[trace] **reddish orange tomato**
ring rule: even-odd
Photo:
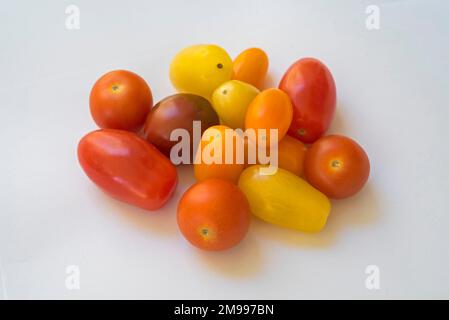
[[[291,100],[293,105],[293,119],[288,134],[305,143],[313,143],[324,134],[330,125],[333,118],[336,106],[336,89],[334,80],[330,71],[321,61],[313,58],[305,58],[297,61],[291,66],[284,75],[279,85],[280,89],[287,93]]]
[[[370,170],[370,163],[367,155],[360,145],[353,140],[347,137],[336,135],[330,135],[319,139],[308,150],[305,158],[304,169],[304,173],[307,181],[330,198],[339,199],[350,197],[359,191],[365,184],[368,179]]]
[[[280,90],[275,88],[271,88],[263,91],[255,97],[248,107],[245,119],[245,129],[254,129],[256,132],[256,139],[257,143],[262,140],[259,137],[262,133],[257,130],[261,129],[265,129],[266,133],[265,137],[266,145],[269,146],[273,143],[278,143],[286,134],[292,120],[292,104],[287,94]],[[271,141],[269,129],[274,129],[278,130],[278,137],[277,141]]]
[[[174,191],[177,184],[177,173],[173,164],[152,145],[139,137],[133,132],[109,129],[104,129],[90,132],[80,140],[78,147],[78,158],[82,168],[90,179],[105,192],[119,200],[149,210],[154,210],[163,206],[170,198]]]
[[[234,184],[228,181],[216,179],[210,179],[195,184],[186,191],[182,197],[178,205],[177,216],[177,220],[179,228],[184,237],[192,244],[200,249],[215,251],[228,249],[236,245],[244,238],[248,231],[251,217],[250,208],[247,198],[239,188]]]
[[[194,166],[194,171],[197,181],[202,181],[214,178],[228,180],[232,182],[237,183],[240,175],[245,167],[245,151],[243,142],[233,129],[223,125],[209,127],[204,133],[201,140],[200,145],[197,151],[196,160]],[[237,160],[237,143],[241,141],[241,159],[240,164]],[[227,152],[229,158],[232,162],[227,164],[226,160]],[[220,160],[218,161],[209,161],[205,158],[211,158],[210,160]],[[215,151],[219,151],[220,155],[216,155]],[[228,133],[228,138],[225,137]],[[217,156],[217,159],[213,158]]]
[[[268,71],[269,61],[267,54],[261,49],[257,48],[250,48],[245,50],[238,55],[233,62],[233,71],[232,80],[239,80],[250,84],[256,87],[260,90],[262,89],[267,72]]]
[[[124,70],[115,70],[107,73],[97,80],[92,89],[90,95],[90,111],[93,118],[97,125],[101,128],[108,128],[135,131],[141,128],[153,103],[151,90],[143,78],[132,72]]]
[[[304,143],[287,135],[278,143],[278,166],[291,172],[299,176],[303,176],[303,166],[307,148]]]

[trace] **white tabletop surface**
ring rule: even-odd
[[[262,299],[355,298],[359,299],[404,298],[449,298],[449,18],[449,1],[375,1],[350,0],[340,1],[209,1],[55,1],[7,1],[0,6],[0,133],[2,178],[0,182],[0,259],[1,267],[0,298],[109,298],[192,299],[247,298]],[[369,182],[360,194],[350,199],[335,202],[326,228],[319,234],[306,234],[275,227],[254,219],[246,240],[230,251],[219,253],[202,252],[190,246],[179,233],[176,223],[176,208],[179,197],[194,181],[191,167],[178,168],[180,184],[173,199],[161,211],[150,213],[110,199],[89,181],[79,166],[76,155],[77,143],[83,135],[96,128],[89,114],[88,97],[92,84],[103,72],[120,68],[132,70],[143,76],[151,86],[155,102],[174,92],[168,77],[169,60],[180,48],[197,43],[216,43],[227,49],[232,58],[247,47],[260,46],[270,55],[270,82],[275,86],[288,66],[298,58],[312,56],[322,59],[334,74],[338,92],[338,111],[330,131],[351,136],[364,146],[371,160],[372,170]],[[80,29],[66,29],[66,7],[72,3],[80,9]],[[369,30],[366,25],[367,5],[377,5],[380,14],[379,29]],[[380,287],[369,290],[366,284],[370,264],[378,267]]]

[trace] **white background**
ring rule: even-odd
[[[449,1],[336,1],[205,1],[2,1],[0,8],[0,169],[0,251],[1,267],[0,298],[288,298],[449,298],[449,80]],[[149,213],[108,198],[91,183],[79,167],[76,156],[77,143],[83,135],[96,128],[89,114],[88,95],[93,82],[106,71],[119,68],[130,69],[142,75],[151,86],[155,101],[174,92],[168,78],[169,63],[174,54],[183,47],[199,43],[215,43],[225,47],[233,58],[247,47],[260,46],[270,57],[270,84],[275,86],[288,66],[300,57],[311,56],[322,59],[334,74],[338,92],[338,110],[331,131],[352,136],[367,150],[372,164],[371,178],[363,191],[351,199],[335,202],[326,230],[318,234],[306,234],[277,228],[254,219],[246,240],[237,247],[225,253],[202,253],[185,242],[177,229],[175,212],[179,197],[193,181],[191,167],[179,168],[180,184],[173,199],[159,212]],[[380,290],[368,290],[365,286],[365,267],[376,264],[380,269]],[[70,4],[76,4],[81,11],[80,30],[67,30],[65,8]],[[380,30],[370,30],[365,27],[366,7],[369,3],[380,7]],[[65,283],[69,264],[80,268],[80,290],[67,290]]]

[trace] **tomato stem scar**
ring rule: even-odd
[[[333,160],[331,163],[331,165],[332,167],[337,168],[341,167],[341,163],[337,160]]]

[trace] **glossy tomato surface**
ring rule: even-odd
[[[223,125],[209,127],[204,133],[197,151],[194,167],[195,178],[199,181],[202,181],[213,178],[226,180],[237,183],[239,177],[245,166],[245,154],[244,143],[240,136],[236,134],[233,129]],[[238,161],[237,150],[237,143],[241,144],[240,152],[241,161]]]
[[[212,104],[220,119],[221,124],[228,126],[234,129],[241,128],[243,130],[246,113],[249,105],[254,98],[259,94],[259,90],[255,87],[247,83],[236,80],[230,80],[218,87],[214,92],[212,96]]]
[[[325,226],[331,207],[329,199],[322,193],[313,187],[304,180],[296,175],[284,169],[278,168],[276,173],[271,175],[262,174],[261,165],[256,165],[248,167],[244,170],[240,177],[238,185],[247,197],[253,214],[266,222],[283,227],[297,230],[310,232],[319,231]]]
[[[319,60],[312,58],[305,58],[297,61],[286,71],[278,87],[288,94],[293,104],[293,118],[288,134],[306,143],[312,143],[322,136],[329,127],[334,116],[336,105],[336,89],[334,80],[328,68]]]
[[[204,131],[211,126],[219,124],[219,119],[217,114],[208,100],[200,96],[192,94],[175,94],[164,99],[157,103],[148,116],[144,128],[144,135],[147,141],[151,142],[162,152],[169,157],[171,149],[179,141],[170,141],[170,135],[176,129],[185,129],[189,134],[191,148],[190,151],[190,159],[193,159],[193,135],[194,121],[201,121],[201,131],[198,138],[199,139]]]
[[[232,60],[224,49],[216,45],[195,45],[183,49],[175,55],[171,63],[170,68],[170,79],[174,87],[181,92],[197,94],[206,98],[210,99],[213,92],[219,85],[231,79],[232,71]]]
[[[307,181],[330,198],[339,199],[346,198],[355,194],[364,186],[368,179],[370,170],[370,163],[367,154],[359,144],[348,137],[336,135],[323,137],[314,143],[307,152],[304,164],[304,173]]]
[[[258,48],[250,48],[245,50],[238,55],[233,62],[233,70],[232,79],[239,80],[245,82],[254,86],[260,90],[262,89],[267,73],[269,64],[269,60],[267,55],[262,49]]]
[[[245,119],[245,129],[254,129],[256,134],[257,144],[258,146],[261,141],[265,140],[266,147],[272,144],[277,144],[286,134],[292,120],[292,104],[287,94],[280,90],[275,88],[271,88],[260,92],[252,101],[248,107]],[[270,129],[277,130],[277,140],[272,139],[270,135]],[[265,139],[260,138],[265,135]]]
[[[104,129],[90,132],[80,140],[78,147],[78,158],[81,166],[89,178],[99,187],[114,198],[147,210],[154,210],[163,206],[170,198],[174,191],[177,184],[177,174],[176,169],[170,161],[152,145],[131,132],[111,129]]]
[[[132,72],[124,70],[115,70],[107,73],[97,80],[92,89],[90,95],[90,109],[93,119],[100,128],[108,128],[135,131],[141,128],[153,103],[151,90],[143,78]]]
[[[215,251],[228,249],[238,244],[245,236],[249,230],[251,216],[249,204],[243,192],[234,184],[224,180],[214,179],[211,179],[195,184],[186,191],[179,202],[177,213],[177,220],[179,228],[184,237],[192,244],[200,249]]]

